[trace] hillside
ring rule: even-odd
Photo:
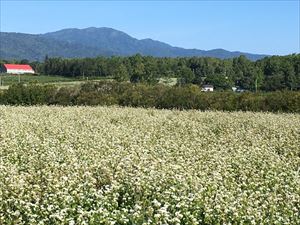
[[[18,59],[39,60],[43,60],[46,54],[52,57],[62,57],[66,58],[83,57],[95,57],[99,55],[108,56],[112,55],[112,53],[98,48],[90,47],[84,45],[68,43],[68,42],[60,40],[60,41],[38,35],[27,34],[17,33],[9,33],[1,32],[0,35],[1,44],[0,45],[0,58],[5,59]]]
[[[256,60],[264,57],[267,55],[262,55],[238,52],[232,52],[221,49],[215,49],[206,51],[195,49],[186,49],[172,46],[168,44],[150,39],[145,39],[139,40],[123,32],[110,28],[96,28],[92,27],[84,29],[64,29],[59,31],[43,34],[34,35],[34,34],[0,32],[0,38],[1,42],[0,47],[0,59],[16,59],[43,60],[46,55],[53,57],[75,58],[118,55],[119,56],[126,56],[133,55],[138,53],[144,55],[159,57],[184,57],[199,56],[214,57],[223,59],[236,57],[240,55],[244,55],[251,60]]]

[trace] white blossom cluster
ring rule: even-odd
[[[0,106],[0,224],[148,224],[300,224],[300,114],[282,114],[239,112],[232,113],[122,108],[116,107],[22,107]]]

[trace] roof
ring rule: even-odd
[[[33,70],[31,66],[30,65],[18,64],[4,64],[4,66],[6,69],[21,70]]]

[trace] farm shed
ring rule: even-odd
[[[203,85],[202,87],[202,91],[206,92],[213,91],[214,88],[213,85]]]
[[[2,67],[2,72],[10,74],[33,74],[35,73],[31,66],[30,65],[16,64],[4,64]]]

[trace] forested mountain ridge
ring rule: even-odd
[[[27,59],[33,61],[37,60],[42,61],[47,54],[50,57],[77,58],[103,56],[129,56],[139,54],[147,56],[162,57],[190,57],[194,56],[213,57],[223,59],[237,57],[244,54],[249,60],[259,60],[267,55],[262,55],[238,52],[232,52],[221,49],[215,49],[206,51],[195,49],[186,49],[172,46],[168,44],[150,39],[146,39],[138,40],[121,31],[110,28],[101,28],[89,27],[91,28],[79,29],[71,28],[49,33],[35,35],[31,34],[0,32],[0,59]]]
[[[86,45],[68,43],[67,41],[60,41],[53,39],[48,38],[41,35],[37,35],[18,33],[12,33],[0,32],[0,58],[3,59],[17,59],[15,60],[26,59],[32,61],[40,61],[44,59],[45,55],[48,55],[54,57],[72,58],[95,57],[99,55],[108,56],[114,55],[113,53],[108,51],[97,48],[85,46]]]

